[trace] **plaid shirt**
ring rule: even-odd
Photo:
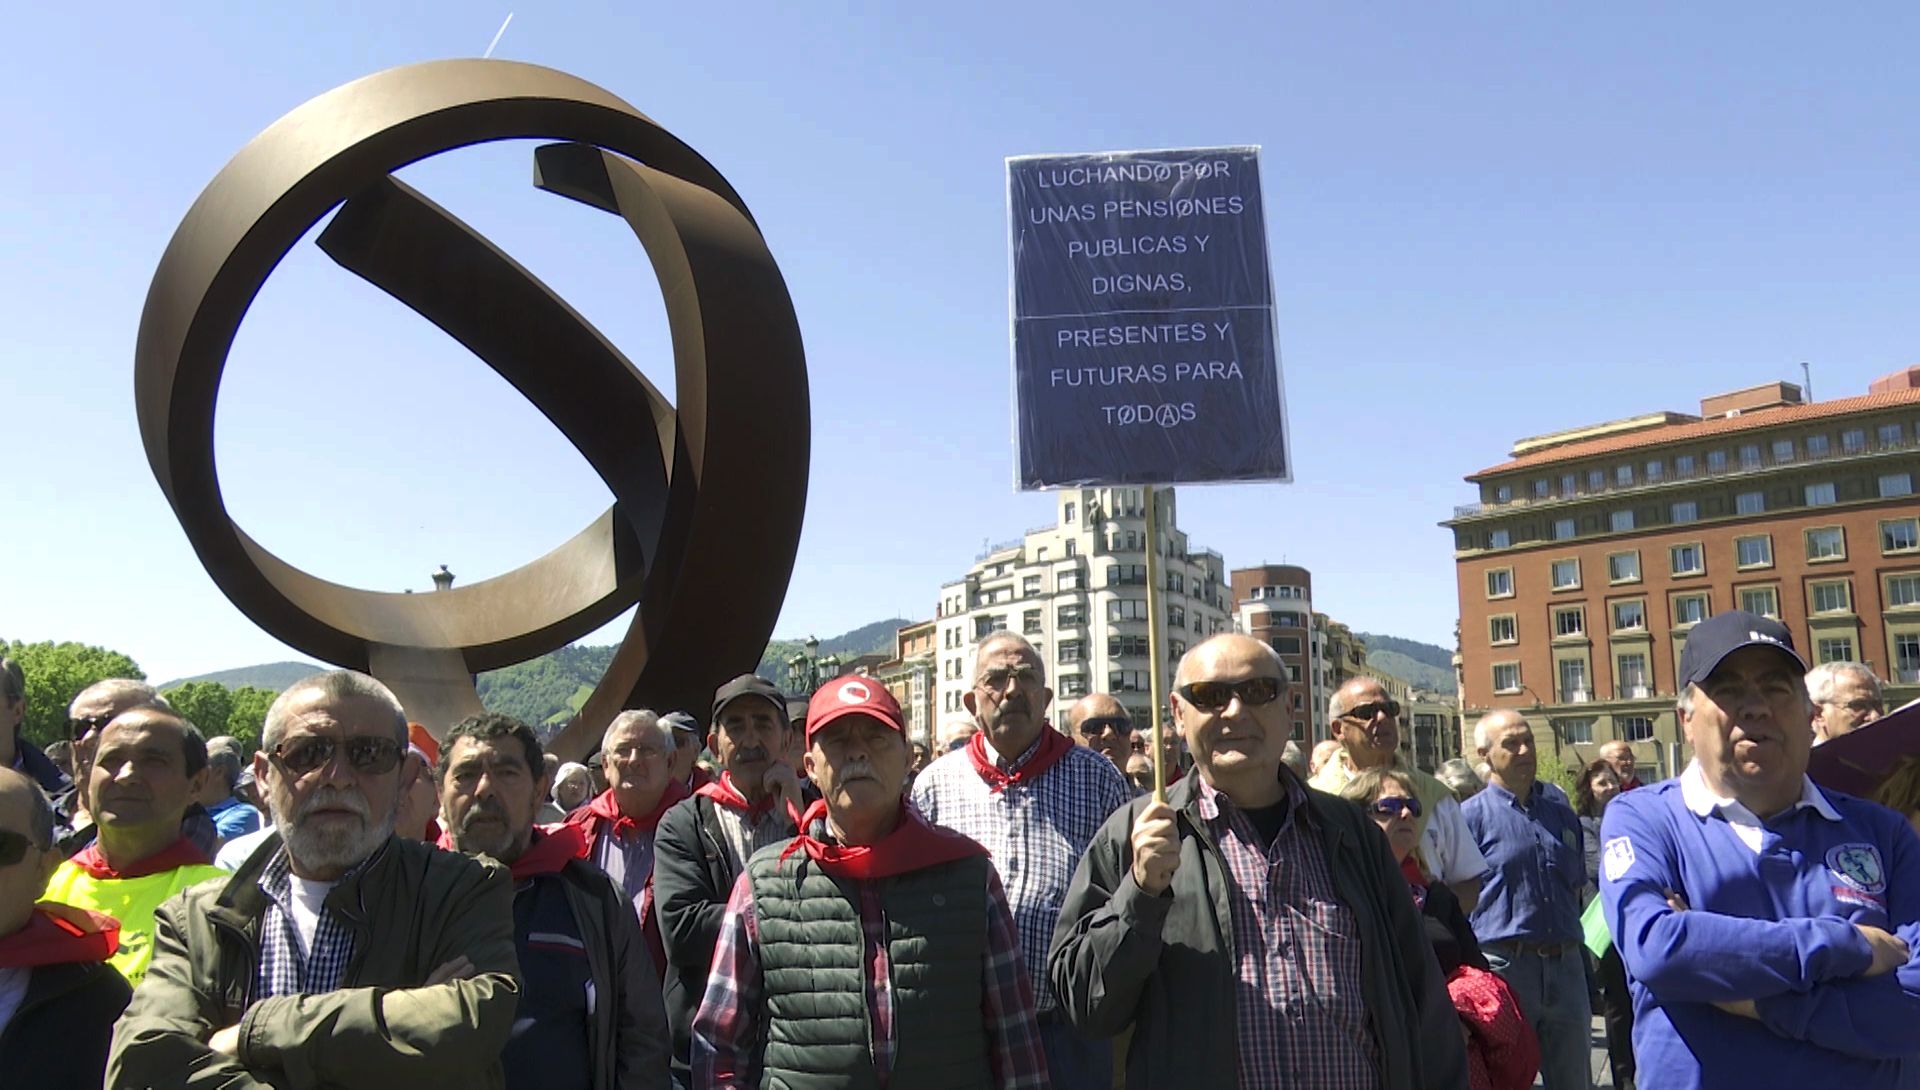
[[[320,913],[310,949],[303,955],[293,916],[293,882],[286,851],[283,846],[263,868],[258,884],[271,900],[261,924],[259,959],[251,1000],[296,994],[322,994],[339,989],[353,952],[353,936],[346,924],[324,908]],[[379,850],[353,869],[358,871],[380,855]]]
[[[1379,1086],[1378,1056],[1361,986],[1361,950],[1354,913],[1338,899],[1321,844],[1311,828],[1304,787],[1285,773],[1287,813],[1272,843],[1264,847],[1251,818],[1202,779],[1198,795],[1198,809],[1220,849],[1236,890],[1230,901],[1238,987],[1236,1011],[1240,1089],[1372,1090]]]
[[[1048,957],[1057,917],[1081,857],[1105,819],[1134,798],[1128,783],[1105,756],[1077,744],[1033,783],[1009,785],[1003,792],[994,792],[974,768],[965,749],[952,752],[931,763],[915,780],[911,799],[926,819],[967,836],[986,846],[1009,896],[1038,1012],[1050,1012],[1057,1006],[1048,977]],[[998,755],[988,743],[986,750],[1000,769],[1012,771],[1031,759],[1040,745],[1039,740],[1012,761]]]
[[[710,799],[719,825],[735,857],[731,869],[737,872],[743,869],[745,864],[758,850],[772,844],[779,843],[795,835],[794,826],[783,805],[776,800],[772,808],[754,817],[733,807]]]
[[[731,892],[718,940],[710,980],[692,1027],[693,1085],[708,1090],[742,1090],[759,1085],[766,1032],[766,993],[759,957],[759,937],[749,874],[742,873]],[[991,903],[983,962],[983,1020],[988,1039],[988,1057],[997,1090],[1047,1090],[1047,1059],[1033,1017],[1032,996],[1026,981],[1005,892],[996,876],[990,873],[988,895]],[[897,1051],[885,920],[877,882],[861,882],[861,913],[872,1060],[881,1086],[887,1083]]]

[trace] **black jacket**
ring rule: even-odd
[[[1149,897],[1131,877],[1131,830],[1148,797],[1137,799],[1108,818],[1083,857],[1062,907],[1050,951],[1050,979],[1066,1014],[1082,1033],[1109,1038],[1133,1026],[1125,1073],[1129,1089],[1236,1086],[1235,965],[1230,897],[1238,896],[1225,862],[1198,810],[1198,774],[1185,777],[1168,790],[1168,804],[1178,811],[1180,861],[1167,894]],[[1392,859],[1385,837],[1354,803],[1308,788],[1307,801],[1337,894],[1353,913],[1362,948],[1361,984],[1380,1051],[1381,1085],[1388,1090],[1467,1087],[1466,1059],[1460,1026],[1404,878]]]
[[[32,968],[23,1001],[0,1033],[0,1082],[41,1090],[98,1090],[102,1086],[114,1023],[130,1001],[131,989],[122,975],[106,962],[84,962]]]
[[[589,1029],[590,1062],[595,1090],[668,1090],[669,1077],[667,1029],[656,974],[631,902],[601,869],[584,860],[573,860],[554,876],[534,880],[561,881],[586,948],[590,976],[597,996]]]
[[[653,900],[667,961],[663,991],[673,1043],[673,1069],[684,1078],[690,1070],[691,1022],[703,998],[728,898],[745,862],[737,858],[719,823],[712,800],[697,794],[672,806],[661,819],[654,835]]]

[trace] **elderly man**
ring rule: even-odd
[[[762,1086],[1045,1088],[1046,1064],[1034,1027],[1031,996],[1006,895],[980,844],[928,824],[903,799],[909,755],[901,709],[884,686],[866,677],[830,680],[813,696],[805,724],[807,772],[824,797],[807,809],[798,838],[757,852],[730,894],[708,988],[695,1021],[695,1087],[734,1090]]]
[[[172,712],[153,708],[136,708],[118,716],[94,735],[95,749],[87,783],[98,837],[58,868],[47,885],[46,898],[116,918],[121,926],[119,947],[111,963],[137,987],[153,953],[155,912],[163,902],[200,881],[223,876],[204,849],[182,834],[182,818],[198,797],[208,775],[206,743],[194,726]]]
[[[750,673],[735,678],[716,690],[708,745],[722,769],[721,775],[667,812],[658,833],[654,899],[668,965],[664,995],[674,1040],[676,1074],[684,1079],[690,1072],[692,1019],[705,991],[728,899],[748,860],[762,847],[791,838],[796,830],[792,817],[802,804],[797,774],[782,758],[788,746],[790,729],[785,696],[769,682]]]
[[[0,1071],[37,1090],[96,1090],[101,1086],[113,1024],[127,1004],[131,987],[106,961],[116,949],[118,927],[112,918],[52,903],[35,904],[60,857],[54,845],[55,813],[48,799],[29,777],[9,769],[0,769]]]
[[[1001,631],[982,640],[976,648],[972,687],[962,701],[981,727],[964,749],[938,758],[916,779],[911,796],[923,815],[986,846],[1009,895],[1020,934],[1022,954],[1032,981],[1040,1028],[1054,1090],[1106,1090],[1112,1080],[1112,1049],[1087,1039],[1067,1022],[1047,980],[1046,957],[1061,905],[1081,856],[1107,816],[1133,799],[1132,789],[1112,762],[1054,730],[1043,717],[1052,699],[1039,654],[1023,637]]]
[[[1467,913],[1474,909],[1488,866],[1463,818],[1458,800],[1444,783],[1411,765],[1399,749],[1401,704],[1389,697],[1380,682],[1367,676],[1349,680],[1328,699],[1329,722],[1341,747],[1326,760],[1309,785],[1335,795],[1355,775],[1370,768],[1389,768],[1414,786],[1420,809],[1416,816],[1419,865],[1427,876],[1447,883]]]
[[[1822,788],[1807,778],[1813,709],[1790,630],[1766,617],[1732,611],[1703,621],[1689,633],[1678,673],[1678,715],[1695,758],[1676,779],[1612,800],[1602,823],[1601,897],[1627,971],[1635,1004],[1634,1047],[1641,1071],[1658,1072],[1660,1087],[1831,1086],[1862,1090],[1920,1085],[1920,845],[1901,814]]]
[[[209,813],[223,842],[257,831],[261,826],[261,817],[258,811],[237,797],[235,792],[245,763],[240,743],[232,737],[222,736],[207,741],[208,775],[197,800]]]
[[[1108,819],[1078,867],[1052,943],[1051,979],[1074,1023],[1090,1034],[1109,1038],[1132,1026],[1125,1073],[1128,1088],[1456,1088],[1468,1084],[1462,1033],[1417,913],[1382,832],[1355,805],[1307,789],[1281,761],[1290,732],[1284,666],[1268,644],[1227,633],[1201,643],[1183,656],[1175,678],[1172,717],[1195,760],[1196,773],[1168,790],[1165,804],[1142,797]]]
[[[669,712],[660,719],[670,727],[675,745],[672,757],[670,772],[672,778],[683,785],[690,793],[712,781],[713,776],[697,764],[703,749],[700,724],[694,716],[685,712]]]
[[[1123,771],[1132,752],[1133,726],[1125,707],[1109,694],[1093,692],[1066,708],[1067,735],[1078,739],[1082,745],[1099,753]]]
[[[688,796],[685,787],[670,775],[675,746],[672,730],[651,710],[635,709],[617,714],[602,737],[601,747],[609,788],[569,815],[565,822],[579,831],[588,845],[588,855],[625,893],[640,924],[651,966],[657,977],[664,969],[666,954],[655,905],[653,885],[657,835],[665,813]]]
[[[269,706],[254,767],[274,818],[275,834],[225,881],[203,883],[162,907],[158,915],[154,956],[146,978],[116,1029],[108,1070],[108,1087],[275,1087],[281,1090],[342,1086],[464,1089],[502,1086],[500,1054],[513,1025],[517,992],[512,887],[505,868],[394,835],[408,725],[400,705],[386,687],[365,674],[338,670],[298,681]]]
[[[1637,778],[1637,762],[1631,744],[1621,739],[1613,739],[1599,746],[1598,756],[1613,769],[1620,781],[1622,791],[1634,789],[1642,786],[1642,782]]]
[[[463,719],[441,740],[439,795],[446,830],[440,846],[472,855],[484,854],[510,866],[515,886],[513,921],[522,988],[511,1035],[501,1057],[508,1090],[665,1090],[669,1085],[668,1043],[658,977],[649,959],[628,895],[585,858],[590,846],[579,826],[535,827],[533,818],[548,789],[541,746],[530,726],[508,716],[488,713]]]
[[[1842,661],[1826,663],[1815,667],[1806,674],[1805,681],[1814,705],[1813,728],[1815,745],[1851,732],[1877,720],[1885,714],[1881,682],[1871,669],[1860,663]]]
[[[1491,869],[1469,921],[1490,965],[1511,986],[1541,1045],[1541,1076],[1546,1090],[1590,1087],[1589,1046],[1591,1012],[1583,956],[1580,891],[1585,886],[1583,829],[1561,789],[1537,780],[1537,756],[1531,724],[1517,712],[1502,710],[1485,715],[1474,727],[1475,746],[1490,768],[1486,787],[1462,806],[1463,815]]]
[[[13,660],[0,657],[0,769],[12,769],[31,777],[55,804],[57,811],[70,814],[74,789],[73,779],[60,769],[45,753],[21,735],[27,709],[26,679],[23,669]]]

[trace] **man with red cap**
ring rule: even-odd
[[[807,715],[805,769],[824,797],[798,817],[799,836],[755,853],[731,891],[706,993],[693,1023],[694,1086],[729,1090],[762,1085],[1043,1088],[1049,1083],[1009,902],[985,849],[972,839],[928,824],[903,797],[911,758],[901,708],[884,687],[867,677],[832,680],[812,697]]]

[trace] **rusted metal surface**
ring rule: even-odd
[[[554,747],[563,757],[587,753],[607,719],[623,706],[704,709],[718,683],[755,665],[786,594],[801,525],[810,444],[807,382],[800,333],[784,281],[745,205],[720,174],[689,147],[609,92],[556,70],[500,60],[457,60],[398,67],[345,85],[301,105],[247,144],[196,199],[162,257],[142,315],[135,370],[139,425],[151,467],[205,568],[234,604],[272,635],[318,659],[387,676],[415,717],[439,731],[473,702],[470,674],[530,659],[586,635],[637,603],[634,619],[607,675]],[[263,282],[307,230],[338,207],[316,242],[335,262],[379,287],[463,343],[539,408],[593,465],[616,499],[609,510],[549,554],[493,579],[419,596],[331,584],[279,560],[232,522],[223,503],[213,451],[214,398],[237,327]],[[670,404],[639,370],[567,303],[477,232],[390,175],[410,162],[473,143],[518,138],[558,141],[535,150],[535,186],[618,216],[643,245],[661,287],[672,337],[677,405]]]

